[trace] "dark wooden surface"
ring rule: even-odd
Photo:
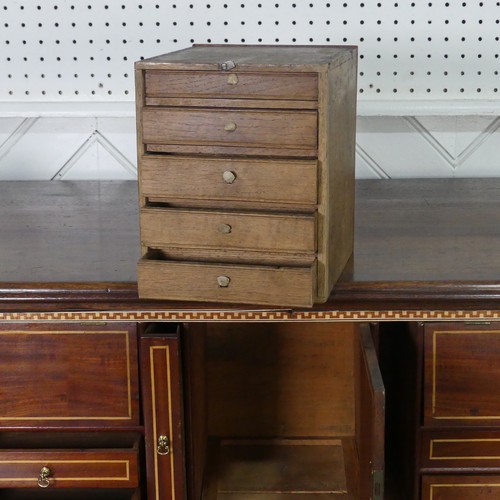
[[[446,306],[473,308],[482,307],[498,307],[500,296],[500,179],[395,180],[358,181],[356,197],[356,233],[353,259],[325,305],[316,305],[317,309],[367,308],[380,309],[395,307],[414,308]],[[138,301],[136,287],[136,263],[140,253],[137,208],[136,182],[68,182],[64,181],[48,182],[0,182],[0,301],[7,305],[38,301],[65,301],[79,307],[104,307],[95,304],[116,301],[118,307],[158,307],[159,303]],[[162,302],[162,306],[183,309],[194,305]]]
[[[137,205],[137,188],[135,182],[67,182],[63,181],[47,182],[24,181],[20,182],[0,182],[0,282],[58,282],[135,281],[135,263],[140,256]]]

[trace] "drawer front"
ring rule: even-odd
[[[425,475],[422,479],[422,500],[497,500],[500,496],[500,475],[436,475],[438,476]]]
[[[146,298],[214,302],[269,304],[276,305],[281,303],[292,306],[311,306],[314,280],[314,266],[304,268],[209,264],[141,259],[138,268],[138,284],[140,297]]]
[[[0,330],[0,378],[2,385],[0,403],[0,426],[24,426],[29,425],[115,427],[139,424],[137,360],[137,350],[135,325],[118,323],[113,325],[93,327],[77,325],[1,325]]]
[[[452,468],[500,468],[500,431],[470,431],[462,430],[455,431],[424,432],[422,442],[422,467],[427,469]]]
[[[140,171],[141,194],[146,197],[171,199],[212,200],[222,202],[240,202],[271,203],[283,205],[315,205],[317,201],[317,162],[304,160],[272,161],[268,160],[185,158],[144,156],[141,160]]]
[[[46,450],[42,451],[24,450],[18,450],[0,451],[0,488],[119,488],[134,488],[138,486],[138,461],[137,450],[132,449],[124,450],[80,450],[76,451]]]
[[[424,420],[427,425],[498,425],[500,421],[500,399],[497,394],[500,383],[500,328],[489,326],[451,324],[449,325],[427,326],[425,332],[425,357]]]
[[[143,142],[147,144],[184,145],[233,146],[256,148],[268,148],[277,147],[290,150],[307,148],[313,150],[317,149],[317,113],[313,111],[289,111],[219,110],[168,108],[145,108],[143,112]]]
[[[318,100],[318,79],[317,74],[309,73],[266,73],[234,72],[154,71],[145,71],[145,97],[167,97],[240,98],[299,100]]]
[[[227,211],[213,211],[145,208],[141,210],[140,222],[141,226],[141,237],[143,245],[153,247],[163,246],[182,247],[237,249],[248,251],[315,253],[315,215],[296,215],[292,216],[282,215],[234,213]]]

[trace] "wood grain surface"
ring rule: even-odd
[[[500,179],[422,179],[418,180],[366,180],[357,182],[354,257],[335,286],[328,302],[316,308],[327,309],[410,307],[447,307],[460,308],[497,307],[500,296]],[[53,298],[61,306],[62,301],[83,301],[88,309],[92,303],[115,299],[127,307],[136,302],[136,265],[140,254],[137,200],[137,184],[133,182],[51,182],[0,182],[0,278],[1,286],[0,299],[15,303]],[[148,306],[148,301],[141,301],[142,308]],[[179,302],[179,308],[188,306]]]

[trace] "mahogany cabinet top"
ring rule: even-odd
[[[427,308],[446,307],[471,309],[500,307],[500,179],[431,180],[382,180],[357,182],[355,249],[354,256],[326,304],[317,305],[315,309],[348,309]],[[138,300],[136,286],[136,264],[140,254],[137,207],[137,184],[132,181],[53,181],[0,182],[0,309],[25,308],[28,302],[47,309],[48,302],[82,308],[103,308],[112,303],[121,308],[187,308],[186,304],[172,304]],[[198,305],[213,309],[213,305]]]

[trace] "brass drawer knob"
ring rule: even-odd
[[[230,282],[230,278],[227,276],[222,275],[217,277],[217,282],[219,287],[223,288],[227,288],[228,287]]]
[[[49,479],[52,473],[51,468],[45,466],[41,468],[38,479],[38,486],[42,488],[46,488],[50,485],[50,481]]]
[[[227,83],[230,85],[237,85],[239,80],[238,81],[238,76],[235,74],[230,74],[227,79]]]
[[[232,226],[228,224],[222,223],[218,225],[218,231],[223,234],[230,234],[232,230]]]
[[[162,435],[161,434],[158,438],[157,445],[157,454],[160,455],[168,455],[170,452],[170,442],[168,436]]]
[[[232,184],[236,179],[236,174],[232,171],[224,171],[222,175],[224,181],[228,184]]]
[[[228,132],[233,132],[235,131],[237,127],[236,123],[232,122],[229,123],[228,123],[224,126],[224,130]]]

